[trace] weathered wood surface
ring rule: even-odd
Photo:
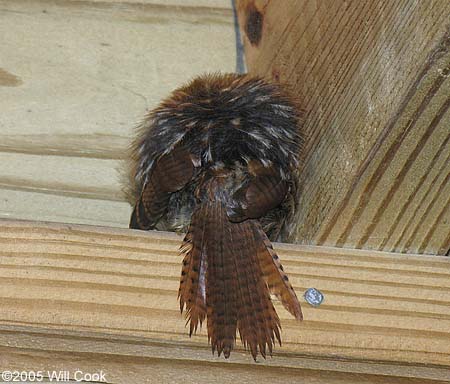
[[[415,1],[339,1],[306,0],[296,1],[238,0],[239,18],[245,46],[248,70],[252,73],[286,83],[302,100],[306,113],[306,133],[308,138],[305,165],[301,181],[304,189],[299,206],[298,225],[292,239],[304,243],[414,253],[446,254],[450,248],[450,37],[449,32],[450,2],[445,0]]]
[[[131,3],[140,5],[141,4],[154,6],[155,5],[160,5],[173,7],[173,6],[186,8],[191,7],[197,9],[203,7],[214,9],[219,9],[221,8],[229,10],[231,5],[230,0],[87,0],[91,2],[110,3]],[[87,1],[85,0],[74,0],[77,1]]]
[[[250,382],[380,383],[449,383],[450,373],[450,261],[447,257],[432,257],[324,247],[279,244],[275,246],[300,298],[307,287],[316,287],[324,293],[325,301],[319,308],[312,308],[302,300],[305,321],[297,322],[276,302],[282,322],[283,347],[276,347],[274,357],[254,363],[250,355],[238,347],[229,360],[212,356],[204,330],[190,339],[179,311],[177,297],[181,258],[178,252],[181,237],[176,234],[61,224],[51,224],[2,220],[0,227],[0,370],[82,370],[86,372],[105,371],[108,383],[185,382],[207,383],[220,376],[227,382]]]
[[[130,209],[121,193],[119,169],[134,128],[148,109],[153,107],[172,90],[194,76],[207,71],[235,71],[235,39],[231,4],[228,0],[194,1],[169,0],[108,1],[0,0],[0,217],[44,220],[118,226],[127,227]]]

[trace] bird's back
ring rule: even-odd
[[[230,75],[206,75],[177,90],[146,118],[134,146],[135,160],[135,178],[137,195],[141,192],[150,172],[156,165],[160,157],[181,146],[188,150],[196,167],[193,180],[180,190],[171,195],[166,214],[156,224],[155,229],[186,232],[195,204],[195,192],[200,181],[217,172],[228,175],[227,191],[238,190],[247,180],[250,173],[248,164],[257,160],[265,167],[269,167],[278,175],[289,183],[286,201],[278,210],[265,213],[261,219],[271,238],[277,237],[280,227],[279,222],[286,217],[285,211],[292,208],[295,191],[294,179],[291,172],[298,167],[301,146],[304,141],[298,128],[300,117],[297,109],[279,87],[261,80],[235,74]]]

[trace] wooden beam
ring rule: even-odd
[[[448,380],[450,369],[450,258],[393,254],[381,252],[282,244],[274,244],[300,298],[307,287],[315,287],[325,294],[325,302],[315,309],[302,300],[305,321],[297,322],[276,302],[282,323],[283,346],[275,349],[273,358],[253,360],[239,345],[228,360],[212,356],[204,330],[190,339],[178,308],[177,295],[181,258],[178,252],[181,237],[176,234],[62,224],[52,224],[2,220],[0,227],[0,370],[82,370],[86,372],[105,371],[108,382],[172,382],[176,381],[206,383],[219,375],[241,382],[269,381],[276,383],[289,382],[300,377],[309,382],[326,383],[442,383]]]
[[[0,218],[42,220],[126,227],[130,216],[130,208],[121,190],[119,169],[137,125],[148,109],[154,107],[173,90],[191,78],[207,71],[234,72],[236,59],[235,36],[232,7],[230,0],[22,0],[0,0],[0,34],[1,38],[0,81]]]
[[[448,26],[450,2],[443,0],[432,0],[424,2],[398,1],[364,1],[288,0],[281,2],[265,0],[237,0],[249,72],[284,83],[301,99],[306,110],[306,129],[307,138],[305,166],[301,178],[303,188],[293,240],[303,243],[412,253],[445,254],[450,250],[450,37]]]

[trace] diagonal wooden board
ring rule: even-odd
[[[273,357],[255,363],[239,344],[228,361],[211,355],[204,330],[190,339],[178,309],[177,296],[181,257],[177,251],[182,237],[173,233],[136,231],[102,227],[3,220],[0,224],[0,369],[105,370],[109,382],[119,383],[136,382],[207,382],[220,374],[243,383],[265,379],[276,383],[303,377],[307,382],[328,383],[444,383],[450,376],[450,258],[434,256],[404,255],[381,252],[282,244],[274,245],[303,305],[305,321],[297,322],[276,302],[282,323],[283,346],[276,349]],[[326,301],[318,308],[310,307],[301,296],[307,287],[315,287],[324,293]]]
[[[450,15],[450,2],[439,0],[413,2],[408,0],[392,1],[356,1],[288,0],[281,2],[266,0],[237,0],[238,10],[249,72],[286,84],[301,101],[305,110],[305,131],[307,138],[305,149],[305,163],[300,181],[303,191],[300,200],[296,227],[291,239],[302,243],[409,253],[446,254],[450,251],[450,32],[448,22]]]

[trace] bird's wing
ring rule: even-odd
[[[189,151],[181,144],[180,144],[167,153],[162,155],[154,162],[150,173],[145,182],[140,195],[135,205],[130,222],[130,228],[139,229],[153,229],[157,223],[166,212],[171,194],[181,189],[193,178],[194,172],[194,166],[193,159]]]
[[[284,200],[289,188],[289,184],[282,176],[280,170],[272,165],[264,166],[260,161],[251,161],[248,166],[249,172],[247,179],[237,191],[232,196],[227,208],[228,218],[233,222],[239,222],[248,219],[259,219],[272,209],[280,205]]]

